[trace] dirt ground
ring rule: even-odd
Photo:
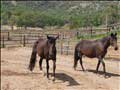
[[[102,72],[103,68],[102,67],[102,63],[99,69],[100,71],[98,74],[94,73],[96,68],[97,63],[97,59],[92,59],[84,57],[83,60],[83,64],[86,70],[86,72],[81,71],[81,67],[79,63],[78,64],[77,71],[74,71],[73,66],[73,56],[71,55],[68,56],[62,55],[57,54],[56,80],[54,83],[52,80],[52,61],[50,61],[50,80],[47,80],[46,76],[44,76],[44,74],[46,71],[46,64],[44,59],[43,64],[43,71],[41,71],[40,72],[38,63],[39,61],[39,56],[37,59],[36,67],[35,67],[33,72],[31,72],[28,70],[28,66],[31,53],[31,51],[32,49],[28,47],[22,47],[18,48],[9,48],[1,49],[1,90],[120,90],[120,54],[119,56],[120,51],[110,51],[109,54],[116,54],[117,56],[110,58],[112,57],[107,57],[105,60],[107,73],[107,77],[104,77],[103,73]]]

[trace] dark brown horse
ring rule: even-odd
[[[41,39],[41,38],[36,41],[33,47],[33,48],[30,61],[29,68],[31,72],[33,69],[34,69],[36,60],[36,57],[37,53],[40,57],[39,65],[41,71],[42,69],[42,63],[43,59],[46,59],[46,64],[47,74],[47,78],[49,78],[49,60],[52,60],[53,62],[53,73],[54,79],[52,80],[55,80],[55,76],[56,62],[56,40],[58,37],[59,36],[55,37],[52,37],[47,35],[47,39]]]
[[[113,34],[112,32],[111,35],[105,37],[101,39],[92,41],[87,40],[83,40],[78,43],[75,48],[74,57],[74,69],[76,69],[77,63],[79,59],[80,61],[80,62],[83,72],[84,70],[84,68],[82,62],[82,56],[84,55],[90,58],[98,58],[98,62],[96,70],[97,73],[98,71],[98,69],[101,62],[103,66],[103,69],[104,73],[106,72],[104,60],[103,62],[103,59],[105,56],[107,52],[107,50],[110,45],[114,47],[115,51],[116,50],[118,49],[117,42],[117,33]]]

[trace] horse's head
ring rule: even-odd
[[[59,34],[57,37],[48,36],[47,34],[47,36],[49,47],[49,55],[52,56],[56,53],[56,46],[55,48],[57,38],[59,38]]]
[[[115,50],[118,50],[117,39],[117,33],[113,34],[114,33],[111,33],[110,38],[110,45],[114,47]]]

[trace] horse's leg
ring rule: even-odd
[[[80,59],[78,57],[75,61],[74,59],[74,70],[76,70],[78,60]]]
[[[53,60],[53,77],[54,75],[53,81],[55,81],[55,74],[56,64],[56,60]]]
[[[101,60],[98,60],[98,63],[96,69],[96,74],[98,71]]]
[[[104,59],[99,59],[96,70],[97,73],[99,68],[101,62],[102,62],[103,68],[104,73],[106,73],[105,64],[103,60]]]
[[[43,58],[40,58],[39,65],[40,70],[42,70],[42,64]]]
[[[47,75],[48,80],[49,78],[49,61],[50,60],[46,59],[46,63]]]
[[[103,70],[105,74],[106,72],[105,63],[103,59],[102,60]]]
[[[84,66],[83,68],[82,56],[80,58],[80,63],[83,71],[85,71]]]

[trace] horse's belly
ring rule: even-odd
[[[96,52],[95,52],[92,50],[85,50],[87,51],[82,51],[82,54],[90,58],[92,58],[96,57]]]
[[[105,54],[105,52],[92,52],[88,53],[84,53],[82,54],[90,58],[94,58],[100,56],[104,56]]]
[[[96,56],[97,55],[90,54],[86,55],[84,55],[90,58],[95,58]]]

